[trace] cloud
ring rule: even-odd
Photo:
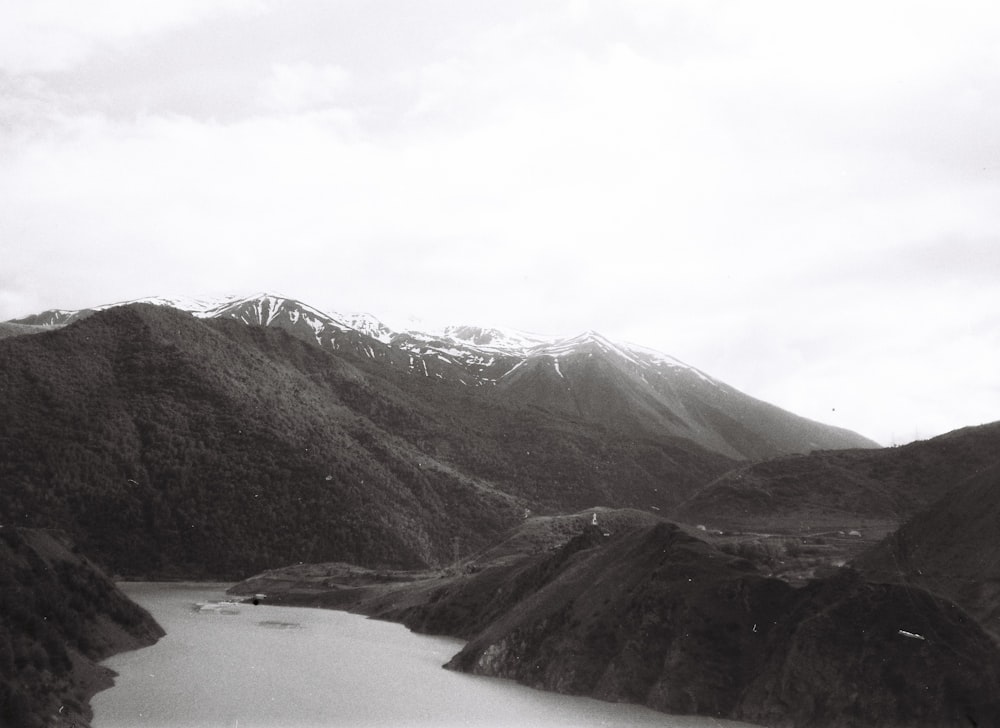
[[[284,112],[298,112],[306,110],[335,106],[350,81],[350,74],[343,68],[331,65],[319,66],[304,62],[294,64],[276,63],[272,65],[271,73],[262,83],[262,103],[266,108]]]
[[[97,0],[83,4],[61,0],[31,0],[4,4],[4,22],[0,27],[0,69],[16,74],[62,71],[74,66],[102,47],[118,48],[135,43],[138,39],[162,31],[196,23],[220,13],[241,12],[263,9],[259,0],[172,0],[166,3],[149,0]]]

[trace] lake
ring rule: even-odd
[[[734,728],[748,725],[705,718],[670,716],[636,706],[611,703],[538,691],[504,680],[454,673],[441,667],[463,644],[459,640],[413,634],[402,626],[339,611],[244,604],[215,604],[225,599],[224,586],[199,584],[123,583],[123,591],[151,612],[167,633],[155,646],[117,655],[103,663],[119,673],[114,687],[93,697],[94,728],[132,728],[168,726],[232,728],[314,726],[531,726],[701,728]]]

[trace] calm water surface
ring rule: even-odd
[[[94,728],[136,728],[162,726],[249,728],[253,726],[465,726],[476,728],[491,726],[616,726],[674,728],[731,728],[747,725],[710,719],[668,716],[643,708],[536,691],[509,681],[453,673],[440,667],[462,646],[461,640],[415,635],[404,627],[338,611],[242,604],[230,609],[196,611],[196,604],[226,599],[222,586],[137,583],[123,585],[124,592],[151,612],[167,633],[155,646],[115,656],[104,663],[119,673],[114,687],[93,697]]]

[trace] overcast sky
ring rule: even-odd
[[[394,325],[408,319],[501,326],[571,336],[587,329],[669,353],[761,399],[892,445],[1000,418],[1000,11],[994,2],[846,2],[667,0],[552,1],[284,0],[0,0],[0,321],[50,308],[77,308],[148,296],[276,292],[329,311],[367,311]]]

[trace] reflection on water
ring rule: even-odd
[[[635,706],[615,704],[536,691],[508,681],[457,674],[440,668],[461,646],[461,640],[415,635],[399,625],[371,620],[342,612],[228,602],[221,586],[141,583],[123,585],[125,592],[151,612],[168,634],[152,647],[115,656],[104,663],[119,673],[115,687],[94,697],[94,728],[134,728],[158,726],[282,727],[289,726],[618,726],[673,728],[718,728],[744,725],[710,719],[668,716]]]
[[[297,622],[288,622],[273,620],[265,620],[257,623],[259,626],[280,629],[294,629],[299,628],[303,625]]]

